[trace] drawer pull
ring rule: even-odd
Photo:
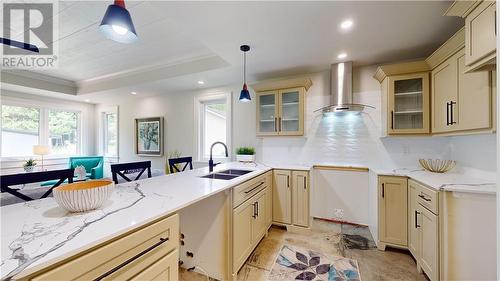
[[[250,193],[259,187],[265,183],[263,182],[261,182],[261,183],[254,187],[249,190],[248,190],[243,193],[248,194]]]
[[[417,196],[419,197],[426,201],[427,202],[433,201],[432,200],[425,197],[425,196],[421,194]]]
[[[94,281],[98,281],[103,279],[109,276],[122,268],[136,260],[147,253],[160,246],[169,240],[169,238],[160,238],[160,241],[156,243],[148,248],[129,259],[105,273],[95,279],[94,280]]]

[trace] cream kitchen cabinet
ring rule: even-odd
[[[292,184],[292,208],[293,212],[292,217],[292,223],[298,226],[309,227],[309,187],[308,172],[304,171],[293,171],[292,174],[293,179]]]
[[[417,200],[419,192],[418,188],[415,182],[411,180],[408,180],[408,248],[411,253],[414,257],[419,257],[419,234],[418,215],[419,211],[417,207],[418,207],[418,202]]]
[[[438,202],[439,192],[431,189],[411,179],[408,182],[408,188],[409,192],[408,197],[409,206],[408,213],[408,217],[412,219],[409,228],[409,237],[408,248],[417,261],[417,268],[425,273],[431,281],[435,281],[439,280],[439,223],[438,215],[439,206]]]
[[[282,89],[257,93],[257,136],[299,136],[304,134],[304,118],[305,96],[306,89],[303,87]]]
[[[271,185],[271,172],[250,180],[234,188],[232,235],[233,239],[232,254],[233,258],[232,263],[232,274],[235,276],[248,257],[267,232],[270,225],[271,196],[268,194],[272,192]]]
[[[377,71],[374,77],[381,83],[382,97],[382,120],[383,130],[382,135],[426,134],[430,133],[430,99],[429,70],[427,64],[423,61],[404,63],[380,66]]]
[[[496,5],[495,1],[455,1],[445,14],[449,16],[458,16],[465,19],[465,71],[471,71],[489,69],[495,65],[496,55],[496,43],[497,39],[496,20]]]
[[[306,171],[278,170],[274,170],[273,193],[273,222],[284,225],[292,225],[302,227],[309,227],[309,196],[309,173]]]
[[[256,93],[257,136],[300,136],[304,135],[305,103],[305,95],[307,91],[312,85],[312,81],[307,78],[294,78],[285,80],[266,81],[250,85]]]
[[[386,246],[390,246],[402,248],[407,248],[408,218],[408,207],[407,200],[408,194],[407,177],[386,176],[378,176],[378,210],[379,232],[379,241],[378,245],[379,249],[384,250]]]
[[[464,49],[461,49],[431,71],[432,97],[432,106],[433,110],[432,119],[432,133],[446,133],[460,131],[484,130],[491,129],[492,125],[492,103],[491,72],[485,71],[469,73],[465,73],[465,58]]]
[[[292,220],[292,194],[291,183],[292,171],[288,170],[274,170],[273,173],[274,176],[273,181],[273,221],[276,222],[286,224],[291,224]]]
[[[439,247],[438,243],[439,239],[438,224],[438,216],[420,204],[417,204],[417,222],[418,230],[419,253],[417,257],[418,261],[418,266],[424,271],[431,281],[435,281],[439,280]]]
[[[102,244],[91,250],[83,253],[57,264],[52,268],[44,269],[42,273],[37,273],[21,278],[20,280],[136,280],[178,280],[179,236],[179,216],[176,214],[157,221]]]

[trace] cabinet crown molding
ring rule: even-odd
[[[276,90],[281,89],[296,88],[303,87],[306,91],[312,86],[312,82],[310,78],[292,78],[290,79],[266,81],[265,81],[249,85],[254,89],[255,92],[260,92]]]
[[[454,1],[444,14],[446,16],[455,16],[464,18],[477,6],[483,1],[481,0],[477,1]]]
[[[382,65],[378,67],[373,77],[381,83],[388,76],[416,73],[429,71],[430,69],[426,61],[424,60],[415,61],[398,63],[392,64]]]
[[[463,27],[458,31],[435,51],[425,60],[431,69],[433,69],[446,60],[454,54],[461,49],[465,47],[465,28]]]

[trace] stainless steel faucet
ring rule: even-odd
[[[209,172],[213,172],[213,168],[217,165],[221,163],[214,163],[213,159],[212,158],[212,152],[213,148],[216,144],[220,144],[224,146],[225,150],[225,156],[228,157],[228,149],[226,145],[222,142],[218,141],[219,142],[214,142],[211,146],[210,151],[209,168]]]

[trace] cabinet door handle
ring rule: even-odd
[[[385,196],[385,185],[386,184],[382,183],[382,195],[381,193],[383,199]]]
[[[432,200],[425,197],[425,196],[421,194],[417,196],[419,197],[426,201],[427,202],[433,201]]]
[[[278,118],[279,123],[278,121],[279,129],[280,133],[282,130],[282,119],[283,118],[279,117]]]
[[[450,125],[456,124],[457,122],[452,119],[454,119],[453,116],[453,106],[457,103],[453,101],[450,101]]]
[[[415,228],[419,228],[421,226],[419,225],[418,224],[418,215],[421,213],[416,210],[415,211]]]
[[[147,253],[158,247],[169,240],[169,238],[160,238],[160,241],[156,243],[148,248],[129,259],[117,266],[105,273],[93,280],[95,281],[99,281],[109,276],[122,268],[136,260]]]
[[[251,205],[253,205],[253,213],[252,217],[255,219],[257,217],[257,213],[256,208],[257,202],[255,202]]]
[[[278,131],[277,122],[277,117],[275,117],[274,120],[274,131],[277,132]]]
[[[306,189],[307,189],[306,181],[306,177],[305,176],[303,177],[304,181],[303,180],[304,186],[303,184],[305,190]]]
[[[450,125],[450,121],[448,120],[450,120],[449,113],[450,104],[448,101],[446,104],[446,126],[449,126]]]
[[[497,13],[495,8],[494,15],[494,33],[496,37],[497,35],[497,17],[496,15]]]
[[[289,179],[291,177],[287,175],[287,187],[290,187],[290,182]]]
[[[391,111],[391,128],[393,131],[394,127],[394,111]]]
[[[258,218],[259,214],[259,202],[257,202],[259,201],[255,202],[256,206],[256,215]]]

